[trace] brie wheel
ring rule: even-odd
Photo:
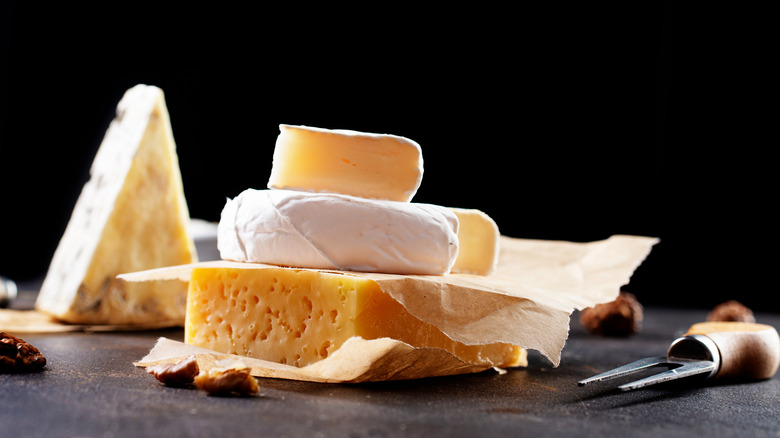
[[[430,204],[375,200],[339,194],[313,193],[285,190],[260,190],[248,189],[225,204],[218,227],[218,246],[222,259],[297,267],[402,274],[425,274],[436,275],[449,273],[456,260],[458,252],[458,218],[450,209]]]

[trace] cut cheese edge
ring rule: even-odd
[[[495,272],[498,265],[500,249],[500,234],[498,226],[492,218],[485,213],[477,209],[451,208],[458,218],[459,224],[458,234],[459,252],[456,260],[452,268],[452,272],[479,275],[489,275]]]
[[[395,135],[367,133],[349,130],[335,130],[282,124],[276,142],[268,188],[298,190],[312,192],[340,193],[365,198],[409,202],[416,193],[421,183],[423,172],[423,159],[419,144],[407,138]]]
[[[384,273],[441,275],[449,272],[458,255],[458,217],[448,208],[429,204],[367,199],[341,194],[299,192],[290,190],[258,190],[248,189],[226,203],[218,225],[218,247],[222,259],[244,262],[268,263],[282,266]]]
[[[90,178],[83,188],[62,238],[56,250],[36,302],[36,308],[66,322],[88,324],[184,323],[187,283],[175,280],[140,283],[127,283],[114,277],[122,273],[196,262],[197,258],[194,242],[188,230],[189,218],[169,117],[162,90],[156,87],[141,84],[127,90],[117,107],[116,118],[111,122],[91,167]]]
[[[494,343],[483,345],[467,345],[453,340],[432,324],[424,322],[407,312],[403,305],[382,290],[378,283],[368,278],[331,272],[262,266],[244,268],[198,267],[192,270],[185,323],[185,343],[222,353],[234,354],[301,367],[320,361],[335,351],[350,338],[359,337],[367,340],[389,338],[403,342],[417,348],[438,348],[451,353],[466,363],[490,367],[522,366],[527,364],[526,350],[508,343]]]

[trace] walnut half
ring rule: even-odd
[[[0,332],[0,373],[7,373],[37,371],[43,368],[46,364],[46,359],[36,347],[19,338],[4,332]]]
[[[205,391],[210,395],[227,396],[243,396],[255,394],[260,390],[256,378],[250,374],[250,369],[239,361],[219,362],[218,367],[205,371],[200,370],[195,356],[190,356],[175,363],[165,363],[148,367],[147,371],[166,386],[177,387],[191,387],[193,383],[198,388]]]
[[[199,373],[199,367],[197,362],[195,356],[191,356],[176,363],[168,363],[151,366],[147,368],[147,372],[154,375],[158,380],[167,386],[178,387],[184,387],[193,383],[195,378]]]
[[[259,386],[255,377],[250,374],[250,369],[242,366],[240,365],[223,368],[215,368],[201,373],[195,377],[195,383],[198,388],[205,391],[210,395],[223,396],[237,395],[242,396],[253,395],[259,391]]]

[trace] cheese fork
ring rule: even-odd
[[[695,376],[699,376],[705,379],[724,378],[743,381],[768,379],[774,376],[780,365],[780,337],[774,327],[763,324],[736,322],[703,322],[692,325],[684,335],[672,342],[665,357],[648,357],[582,380],[578,382],[579,386],[626,376],[657,367],[665,367],[669,370],[618,386],[620,391],[627,391],[673,380]]]

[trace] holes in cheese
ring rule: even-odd
[[[192,270],[185,327],[185,342],[219,352],[235,354],[296,366],[304,366],[328,357],[350,337],[359,336],[367,340],[387,337],[407,343],[415,347],[433,347],[449,351],[468,363],[490,366],[510,366],[525,365],[526,351],[511,344],[467,345],[452,340],[434,326],[420,320],[407,312],[403,306],[381,290],[378,284],[372,280],[338,273],[258,266],[243,268],[200,267]]]
[[[366,133],[348,130],[335,130],[282,124],[276,142],[268,188],[337,193],[372,199],[381,199],[406,202],[410,201],[416,193],[422,180],[423,164],[421,149],[417,143],[409,139],[396,135]]]
[[[439,275],[449,272],[458,254],[458,223],[456,215],[448,208],[429,204],[374,200],[339,194],[313,193],[285,190],[256,190],[248,189],[225,204],[218,227],[218,248],[223,259],[236,261],[266,263],[284,266],[404,274],[422,274]]]
[[[115,278],[118,274],[160,267],[191,263],[197,259],[194,243],[188,229],[189,213],[184,195],[173,136],[162,90],[154,86],[138,85],[128,90],[118,104],[116,118],[111,122],[91,167],[91,177],[82,190],[64,234],[56,250],[36,302],[36,308],[67,322],[97,324],[151,323],[183,323],[187,284],[177,280],[142,283],[127,283]]]
[[[481,275],[488,275],[495,271],[498,264],[500,235],[498,227],[494,220],[482,211],[475,209],[452,208],[459,221],[458,237],[459,245],[459,252],[452,270],[454,272]]]

